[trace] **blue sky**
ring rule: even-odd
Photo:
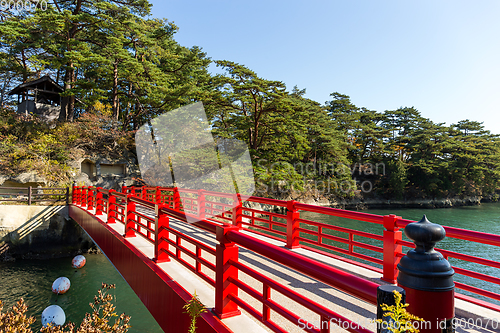
[[[243,64],[265,79],[283,81],[290,91],[294,85],[307,91],[306,96],[323,104],[330,99],[330,93],[337,91],[349,95],[355,105],[377,111],[392,110],[402,106],[415,106],[423,116],[437,122],[454,123],[466,119],[484,122],[485,128],[500,135],[500,1],[494,0],[461,1],[455,0],[384,1],[380,0],[311,1],[279,0],[228,1],[188,0],[149,0],[153,5],[152,16],[171,20],[180,28],[175,38],[183,46],[199,46],[214,60],[224,59]]]

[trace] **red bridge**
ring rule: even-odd
[[[209,311],[203,313],[197,324],[199,332],[252,332],[261,331],[288,332],[331,332],[340,327],[352,332],[370,332],[377,329],[371,320],[376,316],[377,286],[396,283],[398,262],[414,244],[403,240],[401,228],[413,222],[394,215],[381,216],[286,201],[205,191],[154,187],[124,187],[121,192],[99,188],[74,186],[70,216],[84,228],[134,290],[165,332],[187,332],[190,320],[183,307],[195,291]],[[455,291],[455,310],[457,315],[472,318],[478,326],[497,329],[500,318],[500,295],[483,287],[487,283],[500,284],[500,278],[454,266],[455,275],[463,275],[479,281],[473,285],[455,282],[455,288],[466,291],[470,296]],[[312,212],[380,225],[380,234],[346,228],[300,218],[300,212]],[[447,237],[500,247],[500,236],[445,226]],[[500,268],[500,262],[443,249],[437,249],[446,258]],[[264,205],[266,209],[251,208],[242,202]],[[199,221],[186,224],[191,218]]]

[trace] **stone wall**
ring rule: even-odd
[[[98,249],[83,229],[80,228],[76,222],[69,218],[68,213],[68,208],[65,206],[37,206],[15,205],[0,205],[0,260],[32,259],[33,258],[46,259],[59,257],[70,256],[80,253],[94,252]]]

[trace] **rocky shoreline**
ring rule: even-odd
[[[308,204],[312,204],[337,208],[356,210],[375,209],[385,209],[416,208],[425,209],[444,208],[448,208],[464,206],[474,206],[479,205],[483,202],[492,201],[481,197],[478,196],[474,197],[458,198],[422,199],[402,200],[356,199],[347,201],[333,202],[325,202],[319,201],[307,202]]]
[[[376,198],[367,198],[359,197],[348,200],[342,199],[343,200],[323,198],[301,197],[296,197],[292,199],[298,202],[313,205],[342,209],[353,210],[380,209],[399,209],[403,208],[424,209],[449,208],[467,206],[476,206],[488,202],[497,202],[498,198],[494,194],[486,197],[477,196],[449,198],[444,198],[396,200]],[[286,212],[285,208],[281,209],[267,205],[263,205],[251,203],[246,203],[245,206],[262,210],[267,211],[273,210],[282,213]],[[292,200],[291,196],[286,198],[279,198],[282,200]]]
[[[16,205],[0,205],[0,261],[12,261],[26,259],[48,259],[72,256],[84,253],[100,253],[97,247],[83,229],[79,227],[77,223],[68,216],[67,208],[63,206],[38,206]]]

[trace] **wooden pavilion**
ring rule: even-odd
[[[37,115],[46,121],[53,121],[58,119],[61,109],[61,98],[60,93],[65,90],[47,75],[46,75],[38,79],[21,84],[16,87],[7,94],[11,95],[18,94],[18,113],[27,115],[30,114]]]

